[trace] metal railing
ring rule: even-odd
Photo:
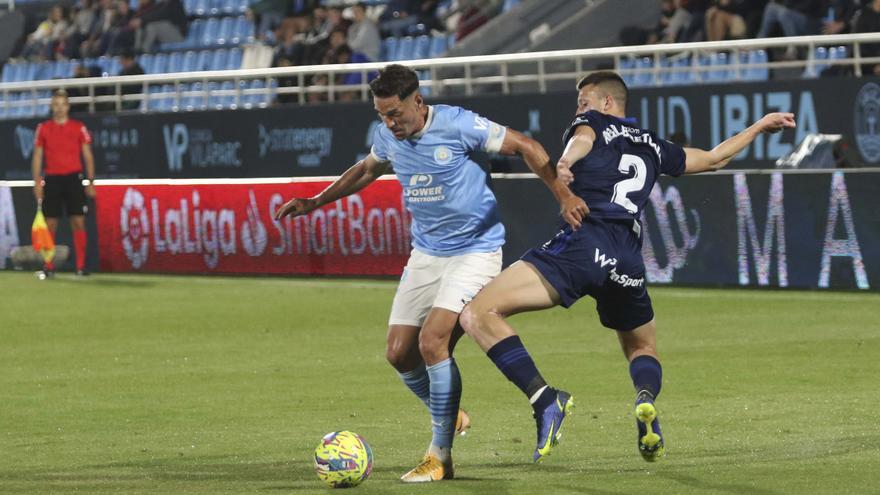
[[[414,60],[402,62],[423,74],[422,87],[433,95],[460,94],[471,95],[480,90],[506,94],[529,91],[547,92],[550,83],[573,83],[587,71],[600,64],[611,63],[624,76],[651,75],[652,84],[660,85],[663,73],[690,72],[697,83],[705,79],[704,75],[723,67],[692,63],[687,67],[665,66],[660,62],[669,57],[695,57],[718,52],[732,53],[731,62],[725,66],[734,75],[726,81],[739,79],[743,69],[811,69],[818,65],[850,67],[856,76],[861,76],[861,64],[880,63],[880,57],[862,57],[861,48],[866,43],[880,43],[880,33],[829,35],[619,47]],[[208,107],[217,97],[228,99],[223,108],[244,108],[256,96],[262,96],[261,107],[281,96],[293,95],[292,99],[301,104],[307,103],[310,95],[325,95],[328,102],[342,99],[369,100],[368,75],[389,63],[376,63],[308,66],[242,70],[205,71],[133,76],[119,76],[31,81],[0,84],[0,92],[5,106],[48,105],[50,99],[44,93],[57,88],[78,88],[87,95],[71,97],[71,104],[87,104],[90,112],[100,109],[122,110],[127,102],[140,102],[140,112],[150,111],[150,100],[171,99],[170,111],[188,110],[185,101],[202,100],[197,109]],[[806,50],[807,58],[759,63],[743,63],[738,55],[740,52],[790,47]],[[815,47],[840,47],[846,47],[846,58],[816,60]],[[654,59],[651,68],[624,67],[623,60],[646,57]],[[359,74],[361,84],[335,85],[336,76]],[[252,88],[243,83],[262,79],[264,88]],[[139,86],[141,91],[124,95],[123,87]],[[172,85],[172,91],[157,93],[150,88]],[[10,101],[8,96],[14,92],[31,97]],[[324,75],[327,83],[314,85],[313,78]],[[232,88],[216,89],[223,82],[232,82]],[[193,83],[201,83],[201,89],[192,90]]]

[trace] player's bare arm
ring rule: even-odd
[[[570,169],[572,165],[587,155],[591,150],[596,137],[595,132],[590,126],[579,126],[576,130],[574,135],[570,138],[562,155],[558,161],[556,167],[557,173],[561,180],[566,184],[570,184],[574,179],[573,175]]]
[[[686,155],[686,165],[685,174],[693,174],[718,170],[727,165],[730,161],[753,141],[760,133],[774,133],[789,128],[795,128],[794,113],[769,113],[743,131],[721,143],[710,151],[706,151],[698,148],[684,148]]]
[[[94,158],[90,144],[84,143],[82,146],[82,153],[85,164],[86,178],[88,182],[85,191],[87,196],[91,198],[95,198],[95,189],[94,185],[95,171]]]
[[[37,201],[41,201],[44,195],[41,175],[43,156],[43,146],[35,146],[33,153],[31,166],[32,168],[32,176],[34,183],[34,195]]]
[[[281,206],[274,216],[276,220],[289,215],[294,217],[304,215],[326,204],[330,203],[359,191],[374,181],[388,170],[389,162],[378,161],[371,153],[351,167],[322,192],[311,198],[294,198]]]
[[[560,204],[560,212],[566,222],[576,229],[580,227],[582,218],[590,212],[583,200],[572,193],[565,182],[558,177],[556,171],[551,164],[549,156],[541,144],[535,140],[517,131],[508,128],[499,153],[506,155],[517,154],[521,156],[532,171],[539,176]]]

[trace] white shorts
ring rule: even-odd
[[[483,253],[471,253],[448,257],[438,257],[413,249],[400,281],[392,306],[389,325],[407,325],[421,327],[429,312],[434,307],[442,308],[459,314],[466,304],[490,281],[501,272],[502,252],[500,248],[493,252]]]

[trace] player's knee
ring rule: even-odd
[[[386,347],[385,358],[393,367],[399,371],[408,371],[414,367],[413,361],[418,361],[418,359],[412,359],[408,350],[399,345],[394,345],[393,343],[389,343]]]
[[[438,335],[426,334],[420,334],[419,343],[419,350],[422,358],[429,363],[441,360],[448,354],[448,344],[449,340],[448,336],[444,337]]]
[[[471,302],[463,309],[459,320],[462,327],[468,335],[473,336],[480,333],[485,327],[485,321],[491,312],[488,309],[479,304]]]

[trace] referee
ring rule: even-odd
[[[66,91],[60,88],[53,93],[50,105],[53,118],[40,123],[36,130],[32,166],[32,174],[34,182],[34,196],[42,208],[49,229],[54,238],[59,219],[65,210],[69,217],[76,256],[76,275],[88,276],[85,266],[87,241],[85,226],[85,215],[87,211],[87,198],[95,197],[94,178],[95,174],[94,161],[91,146],[92,138],[84,124],[77,120],[69,118],[70,103]],[[54,277],[54,264],[51,260],[45,264],[41,278]],[[83,157],[85,162],[85,177],[89,184],[83,189]],[[42,166],[45,154],[45,168]]]

